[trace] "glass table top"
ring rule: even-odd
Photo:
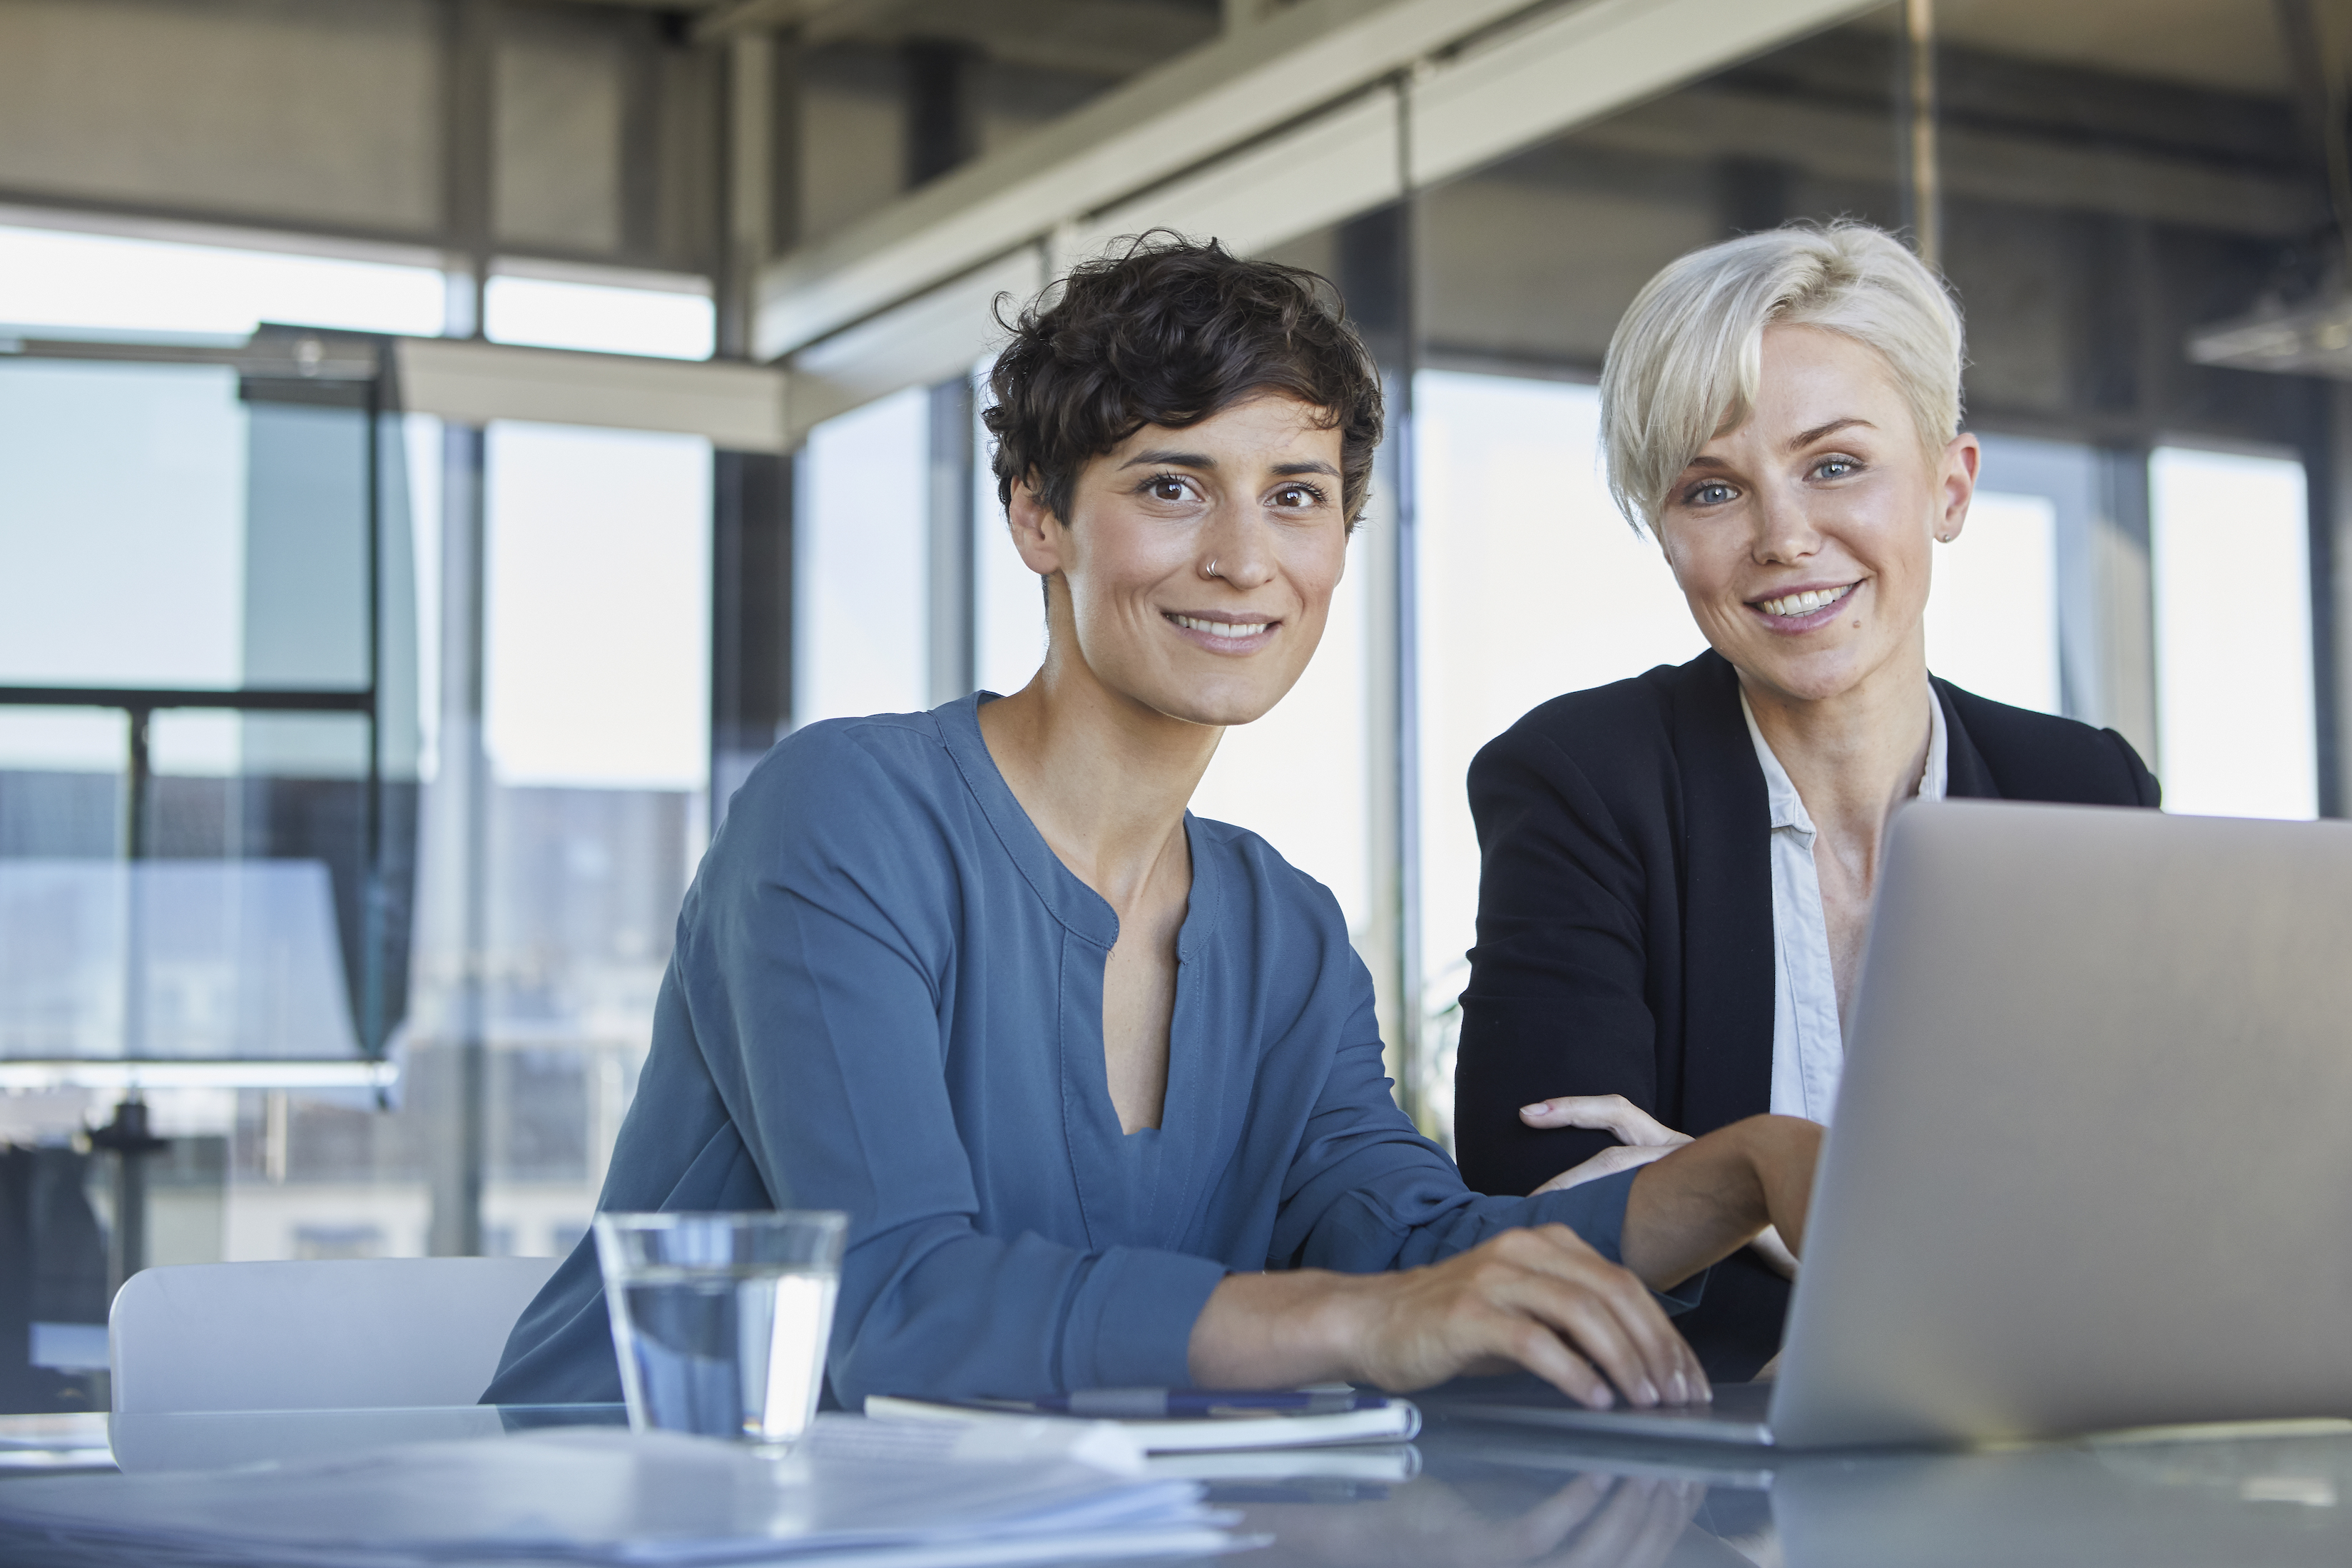
[[[2043,1563],[2085,1568],[2256,1563],[2282,1568],[2352,1563],[2352,1424],[2317,1423],[2034,1446],[1971,1453],[1790,1454],[1593,1438],[1438,1418],[1412,1446],[1176,1458],[1169,1471],[1206,1481],[1211,1503],[1236,1511],[1238,1532],[1269,1539],[1256,1549],[1214,1560],[1242,1568],[1529,1565],[1549,1568],[1736,1568],[1743,1563],[1803,1568]],[[565,1425],[625,1425],[619,1405],[0,1417],[0,1476],[117,1466],[128,1472],[225,1468],[418,1441],[503,1436]]]

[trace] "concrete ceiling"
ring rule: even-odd
[[[2273,0],[1937,0],[1938,35],[1947,43],[1984,52],[2107,73],[2265,96],[2285,96],[2289,79]],[[2338,0],[2317,0],[2317,8],[2337,40],[2340,54],[2352,41],[2352,8]],[[1892,29],[1900,12],[1893,7],[1872,20]]]
[[[693,36],[707,41],[758,31],[794,28],[808,46],[845,41],[892,45],[914,39],[966,44],[999,61],[1116,77],[1144,70],[1215,37],[1223,25],[1224,0],[541,0],[544,3],[635,5],[691,14]]]
[[[552,0],[560,4],[633,5],[694,13],[699,33],[798,26],[812,42],[849,38],[890,43],[915,37],[970,42],[1002,58],[1118,71],[1145,68],[1216,32],[1224,0]],[[2273,0],[1937,0],[1937,28],[1946,41],[1972,49],[2115,74],[2266,96],[2284,95],[2289,84]],[[2315,7],[2348,64],[2352,64],[2352,3],[2315,0]],[[1900,7],[1890,4],[1873,24],[1890,28],[1899,25]]]

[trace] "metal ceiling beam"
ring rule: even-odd
[[[1869,0],[1572,0],[1529,13],[1524,0],[1306,0],[1183,57],[827,238],[778,260],[762,276],[754,350],[761,359],[789,354],[1034,245],[1066,256],[1071,237],[1183,217],[1189,208],[1253,230],[1252,245],[1268,245],[1346,216],[1295,168],[1284,177],[1286,147],[1318,168],[1359,170],[1370,203],[1392,195],[1397,184],[1371,166],[1396,163],[1380,145],[1381,115],[1352,109],[1380,82],[1412,80],[1413,183],[1440,179],[1672,88],[1780,42],[1869,10]],[[1337,137],[1324,119],[1353,113],[1366,123]],[[1285,203],[1313,216],[1281,234]],[[1236,181],[1255,185],[1255,195],[1236,195]]]
[[[472,426],[507,419],[698,435],[730,451],[784,450],[786,377],[774,368],[719,362],[681,361],[525,347],[465,340],[404,338],[394,340],[403,408]]]
[[[763,276],[757,344],[762,358],[782,354],[1014,249],[1060,223],[1091,214],[1362,87],[1404,62],[1520,8],[1526,0],[1305,0],[1258,25],[1192,52],[888,206],[845,231],[781,259]]]

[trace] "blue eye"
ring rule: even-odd
[[[1731,486],[1719,482],[1710,482],[1698,487],[1689,494],[1689,502],[1695,505],[1708,506],[1721,504],[1734,498],[1736,494]]]
[[[1817,477],[1834,479],[1847,477],[1858,468],[1859,465],[1851,458],[1838,457],[1825,459],[1816,467],[1815,472]]]

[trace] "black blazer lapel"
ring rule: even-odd
[[[1763,777],[1739,706],[1736,671],[1712,649],[1675,672],[1671,732],[1683,789],[1684,1026],[1680,1069],[1675,1085],[1661,1084],[1661,1109],[1672,1124],[1696,1136],[1769,1108],[1774,976],[1769,802]]]
[[[1946,794],[1948,798],[2002,798],[2002,793],[1994,781],[1983,756],[1969,735],[1952,700],[1947,683],[1937,679],[1930,681],[1943,712],[1947,731],[1947,774]]]

